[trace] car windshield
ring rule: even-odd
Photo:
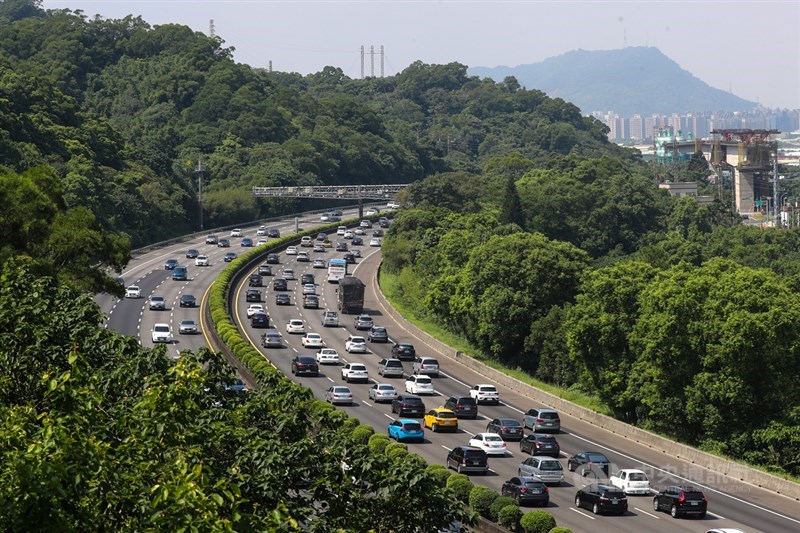
[[[608,462],[608,460],[603,454],[597,453],[589,453],[588,455],[587,453],[588,460],[591,462]]]
[[[543,412],[539,413],[539,418],[546,420],[554,420],[559,418],[558,414],[554,412]]]
[[[157,332],[168,332],[169,330],[169,326],[158,326],[158,325],[154,327],[154,330]]]
[[[363,365],[351,365],[351,370],[356,371],[366,371],[366,367]]]
[[[545,486],[544,483],[539,482],[529,481],[530,482],[525,482],[524,485],[525,487],[533,489],[537,489],[541,488]]]
[[[346,387],[334,387],[334,392],[339,393],[350,393],[350,390]]]
[[[503,420],[501,421],[501,425],[508,427],[520,427],[521,425],[517,420],[509,419],[507,420]]]
[[[535,438],[540,441],[555,441],[555,437],[551,435],[536,435]]]
[[[432,383],[431,378],[427,377],[420,376],[416,378],[416,383],[419,384],[430,384]]]
[[[411,431],[416,431],[421,429],[419,428],[421,428],[419,423],[407,423],[402,427],[406,430]]]
[[[542,461],[539,466],[539,469],[545,471],[550,471],[563,470],[561,465],[558,461],[552,460],[547,461]]]
[[[633,472],[629,474],[628,479],[632,481],[645,481],[648,479],[647,478],[644,473],[639,473]]]
[[[384,390],[389,391],[394,390],[394,387],[391,385],[379,385],[378,388],[380,390]]]
[[[683,495],[685,499],[690,500],[702,500],[703,498],[703,494],[702,492],[690,491],[684,491]]]
[[[450,412],[438,412],[437,416],[440,418],[447,419],[452,418],[456,418],[454,413]]]
[[[466,450],[465,453],[465,457],[475,458],[476,457],[483,457],[483,453],[481,451],[477,450]]]
[[[498,436],[492,435],[484,435],[484,440],[488,442],[501,442],[502,440],[503,439]]]
[[[314,363],[316,362],[314,358],[310,356],[302,356],[298,357],[298,362],[300,362],[306,364]]]
[[[363,337],[352,337],[351,339],[351,343],[364,343],[365,341]]]

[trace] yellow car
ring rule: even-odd
[[[429,427],[433,432],[446,431],[456,432],[458,428],[458,420],[454,412],[443,407],[439,407],[429,411],[424,417],[424,426]]]

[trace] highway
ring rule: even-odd
[[[800,504],[783,496],[711,473],[677,459],[665,463],[662,453],[562,414],[562,433],[556,436],[561,448],[566,481],[560,486],[551,486],[549,510],[559,523],[575,531],[608,530],[638,532],[649,530],[666,532],[681,531],[704,532],[711,528],[736,527],[748,532],[800,531]],[[123,333],[140,336],[144,345],[151,346],[150,330],[155,322],[171,322],[176,343],[168,347],[168,353],[176,357],[181,349],[193,349],[205,345],[202,335],[185,336],[177,334],[177,325],[183,317],[199,320],[199,309],[179,308],[177,302],[182,293],[191,293],[200,299],[223,265],[222,256],[228,251],[240,252],[237,239],[232,239],[231,248],[224,249],[198,242],[184,243],[136,257],[123,275],[127,284],[137,283],[142,289],[142,299],[117,301],[110,298],[99,303],[108,316],[107,326]],[[265,278],[264,303],[271,317],[271,330],[281,331],[286,345],[283,349],[262,349],[257,341],[264,329],[251,329],[245,315],[247,304],[244,297],[246,285],[236,287],[236,319],[243,325],[252,343],[289,377],[290,361],[297,354],[313,354],[315,350],[302,349],[299,335],[288,335],[284,328],[290,318],[303,318],[307,331],[321,333],[327,346],[337,349],[343,362],[364,362],[368,367],[372,383],[349,385],[357,401],[352,407],[341,407],[352,416],[382,432],[393,418],[389,404],[376,405],[368,399],[367,390],[378,377],[376,364],[380,358],[389,356],[391,344],[369,344],[369,353],[348,355],[344,348],[346,336],[355,332],[352,315],[340,315],[341,327],[321,328],[322,308],[335,309],[336,286],[325,283],[325,269],[312,269],[312,262],[298,264],[292,256],[281,255],[280,268],[292,267],[297,278],[304,272],[315,274],[320,310],[303,309],[300,281],[290,281],[291,306],[276,306],[269,276]],[[590,481],[566,470],[566,457],[579,451],[602,451],[612,462],[612,471],[621,468],[639,468],[647,472],[653,487],[675,484],[701,485],[709,502],[706,519],[672,519],[668,514],[653,511],[652,498],[645,496],[628,496],[629,512],[624,516],[599,516],[574,506],[576,488]],[[421,444],[409,443],[409,449],[433,463],[444,463],[447,451],[454,446],[467,443],[471,435],[485,430],[487,421],[496,417],[521,418],[525,410],[535,406],[532,400],[499,386],[501,400],[500,406],[480,406],[478,420],[460,420],[458,434],[437,434],[426,429],[426,441]],[[413,342],[419,355],[435,355],[379,309],[375,273],[380,261],[380,249],[362,246],[363,256],[351,271],[367,284],[366,308],[377,324],[386,326],[393,341]],[[449,395],[467,393],[469,387],[487,380],[453,361],[439,357],[443,375],[434,381],[436,395],[423,397],[427,409],[441,405]],[[490,473],[485,476],[471,476],[472,481],[499,490],[501,484],[516,474],[518,465],[527,455],[520,453],[518,443],[509,443],[506,457],[490,458]],[[321,366],[321,376],[295,378],[321,399],[329,386],[341,383],[339,366]],[[172,257],[189,266],[189,282],[178,282],[170,280],[170,272],[163,268],[164,261]],[[187,248],[196,248],[211,259],[210,267],[194,267],[193,260],[184,259],[183,254]],[[147,297],[153,292],[164,296],[169,304],[167,311],[151,311],[146,308]],[[382,382],[392,383],[400,393],[404,388],[404,378],[381,378]],[[341,256],[329,248],[325,253],[311,253],[311,259],[320,256],[328,258]],[[293,224],[275,224],[284,235]],[[309,228],[317,220],[305,219],[300,224]],[[244,236],[255,237],[255,228],[248,228]],[[404,362],[406,373],[410,373],[410,362]]]

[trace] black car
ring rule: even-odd
[[[555,437],[551,435],[534,433],[525,436],[520,442],[520,451],[531,455],[542,456],[550,456],[556,458],[560,457],[560,446]]]
[[[423,417],[426,411],[425,405],[419,396],[410,394],[402,394],[392,401],[392,413],[397,413],[399,417],[408,416],[418,418]]]
[[[363,245],[363,238],[359,236],[354,236],[354,237],[351,241],[351,245],[354,246],[359,246]]]
[[[291,373],[295,375],[300,375],[302,374],[315,376],[319,376],[319,368],[315,357],[306,355],[300,355],[294,357],[291,363]]]
[[[599,452],[580,452],[575,454],[568,459],[567,466],[569,471],[578,471],[582,476],[593,475],[598,476],[603,474],[607,477],[609,473],[609,469],[610,463],[607,457],[603,454]]]
[[[173,270],[179,264],[177,260],[172,258],[166,261],[164,265],[164,269],[169,270]]]
[[[246,292],[246,302],[262,302],[262,297],[261,292],[257,289],[248,289]]]
[[[356,259],[354,254],[352,253],[345,253],[342,257],[348,265],[349,264],[354,264],[356,263]]]
[[[452,396],[445,402],[444,407],[454,412],[458,418],[466,418],[477,419],[478,407],[475,399],[467,395],[468,396]]]
[[[182,294],[179,300],[179,307],[196,307],[196,300],[194,296],[189,294]]]
[[[265,313],[259,312],[251,315],[251,326],[255,328],[269,328],[269,316]]]
[[[275,296],[275,301],[276,305],[289,305],[291,304],[290,295],[284,292],[280,292],[282,293],[277,293]]]
[[[217,241],[217,246],[221,248],[229,247],[230,243],[229,239],[225,238],[222,238]]]
[[[628,508],[627,503],[627,498],[624,492],[620,489],[611,485],[601,484],[590,484],[577,491],[575,498],[575,503],[576,507],[590,509],[594,514],[611,513],[622,515],[626,513]]]
[[[303,299],[303,308],[318,309],[319,307],[319,299],[317,295],[305,295]]]
[[[690,515],[696,516],[700,518],[704,518],[707,512],[707,500],[703,492],[698,489],[691,487],[670,486],[658,493],[653,500],[653,507],[655,511],[665,511],[670,513],[673,518],[677,518],[681,516]]]
[[[415,348],[412,344],[408,343],[395,343],[392,347],[391,352],[393,357],[402,360],[414,360],[416,356]]]
[[[361,314],[356,317],[354,321],[354,325],[356,330],[365,330],[371,329],[373,325],[373,321],[371,316],[366,314]]]
[[[335,248],[336,251],[347,251],[348,249],[347,243],[344,241],[340,241],[336,243]]]
[[[390,224],[389,220],[385,217],[381,217],[379,220],[379,224],[380,228],[388,228]]]
[[[381,229],[375,229],[373,232],[373,237],[380,237],[384,236],[384,231]]]
[[[262,276],[259,274],[251,274],[249,277],[248,285],[252,287],[261,287],[262,285]]]
[[[223,258],[224,262],[232,262],[235,258],[236,260],[237,256],[235,252],[227,252]]]
[[[288,291],[288,283],[286,279],[281,277],[277,277],[273,279],[273,291]]]
[[[549,505],[549,490],[543,481],[537,477],[527,476],[518,476],[504,482],[501,488],[501,495],[511,497],[516,499],[519,505],[531,504],[545,506]]]
[[[199,255],[199,251],[196,249],[188,249],[185,255],[186,258],[195,258]]]
[[[367,335],[368,341],[373,342],[389,342],[388,333],[385,327],[381,326],[374,325],[370,329]]]
[[[261,265],[260,265],[258,270],[258,274],[262,276],[271,276],[272,274],[272,270],[269,264],[263,264]]]
[[[495,418],[487,424],[486,432],[499,434],[503,439],[505,441],[523,440],[524,434],[523,429],[521,424],[518,420],[510,418]]]
[[[313,284],[315,283],[315,279],[313,274],[308,273],[304,273],[301,275],[300,282],[302,284]]]
[[[272,253],[271,253],[267,255],[266,259],[266,263],[271,264],[279,264],[279,258],[278,254]]]
[[[269,228],[267,232],[267,236],[270,238],[279,238],[280,236],[280,231],[276,228]]]
[[[485,474],[488,470],[488,455],[484,450],[476,447],[466,446],[455,446],[448,454],[446,460],[446,466],[455,470],[459,473],[478,473]]]
[[[340,217],[343,216],[343,212],[341,209],[335,208],[337,209],[333,209],[331,212],[332,215]]]

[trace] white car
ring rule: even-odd
[[[361,257],[361,253],[359,249],[357,248],[353,248],[350,253],[352,253],[355,257],[359,258]]]
[[[361,236],[366,235],[366,232],[364,228],[359,227],[354,230],[354,234],[357,235]]]
[[[305,295],[315,295],[316,293],[316,288],[315,284],[311,283],[310,283],[303,285],[302,294]]]
[[[345,343],[345,348],[348,353],[367,353],[366,341],[365,341],[364,337],[351,335]]]
[[[128,298],[141,298],[141,291],[139,287],[134,285],[133,285],[126,288],[125,297]]]
[[[399,209],[401,205],[395,202],[389,202],[386,207],[389,209]]]
[[[382,243],[380,238],[376,238],[374,237],[370,239],[369,244],[370,247],[380,247]]]
[[[198,255],[195,259],[195,266],[209,266],[209,259],[207,256],[203,255]]]
[[[313,261],[313,268],[326,268],[326,264],[324,259],[322,259],[318,258]]]
[[[323,348],[318,350],[316,354],[316,359],[319,364],[334,364],[338,365],[340,361],[338,352],[334,349],[330,348]]]
[[[262,239],[264,238],[257,240],[256,246],[261,246],[267,244],[267,239]]]
[[[499,394],[496,387],[490,384],[479,384],[472,387],[469,392],[470,396],[479,404],[484,403],[488,403],[499,404]]]
[[[267,228],[264,226],[260,226],[257,231],[256,234],[258,236],[266,236],[267,234]]]
[[[297,259],[295,259],[299,262],[309,262],[310,260],[310,256],[309,258],[308,252],[302,251],[304,252],[299,252],[297,255]]]
[[[609,478],[609,482],[616,487],[622,489],[625,494],[635,494],[650,495],[650,483],[645,472],[637,469],[621,469]]]
[[[354,233],[351,231],[349,230],[345,232],[343,236],[344,239],[353,239],[354,237]]]
[[[230,235],[232,237],[242,237],[242,230],[238,228],[231,230]]]
[[[169,324],[163,323],[156,323],[153,328],[151,332],[152,339],[153,343],[172,343],[172,335],[171,328]]]
[[[360,381],[369,382],[367,367],[361,363],[348,363],[341,369],[341,378],[348,383],[352,381]]]
[[[301,341],[303,346],[307,348],[319,348],[323,346],[323,341],[321,335],[314,333],[305,333]]]
[[[372,228],[372,226],[373,226],[371,221],[367,219],[365,219],[361,221],[359,225],[363,228]]]
[[[337,235],[339,236],[343,236],[347,230],[347,227],[345,226],[339,226],[337,229]]]
[[[192,334],[197,333],[197,325],[195,321],[191,319],[185,319],[180,321],[179,328],[179,334]]]
[[[246,313],[248,318],[251,318],[254,314],[259,313],[265,313],[264,308],[262,304],[250,304],[247,309]]]
[[[288,268],[283,270],[282,277],[286,280],[293,280],[295,279],[293,269]]]
[[[488,455],[505,455],[507,447],[501,436],[495,433],[478,433],[469,441],[468,445],[483,449]]]
[[[304,322],[300,319],[292,319],[286,324],[286,329],[287,333],[294,334],[305,334],[305,329]]]
[[[374,385],[369,389],[368,396],[376,403],[385,401],[388,402],[392,402],[397,396],[397,392],[393,385],[384,383],[379,383]]]
[[[313,245],[313,241],[311,237],[312,236],[303,236],[301,239],[301,244],[299,244],[303,247],[310,247]]]
[[[429,376],[420,376],[410,375],[405,382],[405,391],[412,394],[435,394],[433,383]]]
[[[325,251],[325,247],[323,244],[319,243],[315,243],[312,249],[313,252],[318,253],[324,253]]]
[[[325,222],[329,221],[330,217],[330,214],[326,213],[320,216],[320,220],[321,222]]]
[[[286,255],[297,255],[298,251],[297,247],[295,246],[288,246],[286,250]]]
[[[374,215],[379,213],[379,210],[376,208],[369,208],[366,212],[365,214],[368,215]]]

